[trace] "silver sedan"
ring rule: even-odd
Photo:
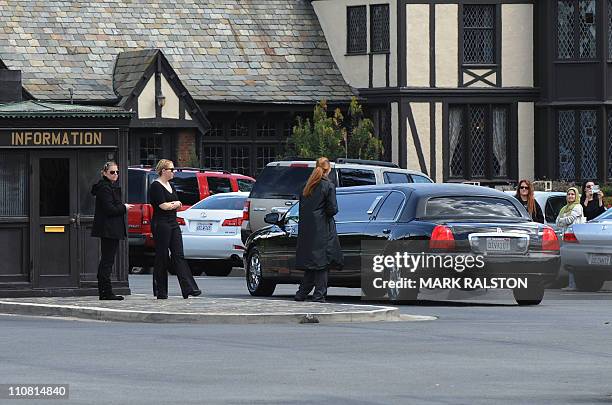
[[[566,231],[561,249],[561,260],[567,271],[574,273],[577,289],[583,291],[596,291],[600,290],[604,282],[612,279],[612,208],[588,223],[573,225]]]

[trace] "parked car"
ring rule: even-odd
[[[154,257],[154,244],[152,236],[150,223],[153,213],[152,207],[148,202],[148,187],[158,177],[153,167],[147,166],[130,166],[128,170],[128,195],[127,202],[134,206],[128,211],[128,233],[130,260],[130,268],[135,267],[147,268],[153,265]],[[215,171],[193,168],[178,168],[172,181],[176,188],[178,196],[185,209],[203,199],[215,194],[242,191],[247,193],[252,189],[255,179],[239,174],[222,171]]]
[[[231,192],[213,195],[200,201],[189,208],[177,214],[183,238],[184,253],[194,275],[199,276],[203,272],[209,276],[228,276],[233,267],[243,267],[242,256],[244,249],[240,235],[240,229],[242,222],[242,209],[249,192]]]
[[[609,209],[596,218],[586,223],[572,225],[565,233],[563,237],[564,241],[561,247],[561,260],[566,270],[574,274],[577,290],[595,292],[601,289],[605,281],[612,280],[612,210]]]
[[[551,226],[560,238],[562,236],[559,232],[556,225],[556,219],[561,209],[566,203],[566,193],[562,192],[556,192],[534,191],[534,197],[542,209],[544,216],[545,225]],[[506,191],[507,194],[515,195],[516,191]]]
[[[307,160],[287,160],[268,163],[258,178],[244,207],[243,222],[241,234],[243,242],[253,232],[265,226],[264,218],[267,213],[275,212],[280,213],[286,212],[293,204],[299,200],[299,196],[315,165],[315,161]],[[420,172],[400,168],[395,163],[368,160],[346,159],[338,159],[331,163],[332,171],[329,178],[339,187],[345,187],[367,185],[405,183],[429,183],[433,182],[428,176]]]
[[[337,229],[346,264],[342,270],[329,270],[329,286],[361,287],[361,258],[373,253],[362,251],[363,242],[379,241],[386,245],[399,241],[424,241],[435,248],[440,242],[449,254],[457,253],[472,254],[477,252],[486,254],[485,277],[528,277],[528,288],[513,289],[514,296],[519,305],[537,305],[542,301],[545,283],[555,278],[560,263],[558,238],[551,227],[533,222],[521,204],[508,194],[489,188],[455,184],[393,184],[362,187],[338,188],[337,193],[339,213],[335,216]],[[300,282],[304,272],[295,269],[295,255],[299,225],[299,203],[292,206],[286,214],[268,213],[265,220],[271,225],[254,232],[247,240],[244,256],[247,288],[252,296],[272,296],[277,284],[292,284]],[[413,290],[404,295],[402,299],[415,300],[419,290]]]

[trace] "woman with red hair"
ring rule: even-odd
[[[531,182],[525,179],[519,181],[519,184],[515,196],[524,206],[534,222],[544,223],[544,219],[543,214],[541,208],[537,202],[534,197],[534,190],[533,186]]]
[[[320,157],[300,196],[299,207],[299,229],[296,254],[296,269],[305,271],[304,276],[295,297],[295,301],[304,301],[314,286],[313,301],[318,302],[324,302],[327,290],[327,275],[330,267],[342,267],[343,259],[335,223],[334,216],[338,211],[336,197],[335,186],[328,178],[331,168],[330,161],[324,157]]]

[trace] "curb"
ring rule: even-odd
[[[92,320],[149,323],[180,323],[203,324],[259,324],[288,323],[340,323],[355,322],[410,321],[431,320],[427,317],[400,315],[399,309],[394,307],[368,306],[370,310],[337,312],[308,312],[290,313],[286,312],[270,313],[208,313],[204,312],[190,313],[132,310],[95,307],[95,305],[87,306],[59,305],[41,304],[29,302],[0,301],[0,313],[16,315],[58,317],[65,317]]]

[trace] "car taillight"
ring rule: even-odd
[[[251,202],[249,201],[245,201],[243,209],[243,213],[242,220],[244,221],[248,221],[249,219],[249,214]]]
[[[563,238],[564,243],[579,243],[579,242],[574,232],[573,231],[569,231],[564,233]]]
[[[184,225],[182,226],[186,225],[186,223],[184,219],[185,218],[180,217],[177,217],[177,223],[180,225]]]
[[[550,227],[546,227],[543,231],[542,244],[542,250],[560,251],[560,246],[558,238],[554,230]]]
[[[442,225],[438,225],[433,229],[429,244],[430,249],[451,249],[451,250],[455,248],[455,241],[454,236],[450,228],[446,226]]]
[[[243,221],[243,218],[237,217],[238,218],[225,219],[222,224],[222,226],[241,226]]]
[[[149,208],[147,205],[143,204],[142,206],[141,204],[141,221],[142,225],[149,225],[150,221],[150,215]]]

